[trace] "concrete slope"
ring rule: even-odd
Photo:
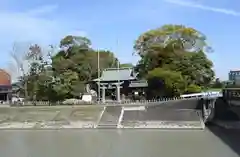
[[[120,114],[121,114],[122,107],[120,106],[108,106],[103,113],[102,117],[101,117],[99,122],[98,124],[98,128],[117,128],[117,126]]]

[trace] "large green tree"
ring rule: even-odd
[[[103,50],[99,50],[97,51],[91,48],[91,44],[90,40],[84,37],[67,36],[60,41],[60,45],[63,49],[55,55],[52,59],[52,66],[54,73],[55,77],[59,80],[59,85],[56,89],[58,93],[62,92],[62,95],[65,95],[65,98],[73,97],[77,97],[81,93],[85,92],[85,84],[89,81],[98,76],[98,72],[106,68],[116,67],[118,61],[112,52]]]
[[[161,79],[165,82],[164,85],[165,91],[171,91],[177,95],[178,94],[186,92],[195,87],[196,91],[197,91],[210,83],[214,76],[214,72],[212,69],[213,64],[207,57],[205,53],[212,52],[212,50],[206,41],[206,36],[201,33],[195,29],[181,25],[164,25],[162,27],[148,31],[139,36],[135,43],[134,48],[136,53],[140,56],[140,60],[137,65],[136,69],[139,73],[139,77],[148,78],[148,79],[155,78]],[[181,87],[174,83],[175,82],[177,77],[180,82],[184,81],[183,85],[185,86]]]

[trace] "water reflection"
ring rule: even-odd
[[[222,142],[223,142],[227,145],[240,156],[240,130],[238,129],[225,129],[214,126],[210,126],[212,127],[209,127],[209,130],[222,140]]]

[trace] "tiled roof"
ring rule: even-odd
[[[100,81],[109,81],[126,80],[133,80],[137,78],[133,75],[133,69],[131,68],[118,68],[120,69],[114,68],[110,68],[112,69],[106,69],[102,72],[102,76],[98,79],[94,79],[94,81],[99,81],[100,78]]]

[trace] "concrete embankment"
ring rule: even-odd
[[[96,128],[98,125],[103,124],[105,125],[111,123],[118,124],[120,119],[121,109],[121,105],[117,104],[118,105],[106,105],[108,106],[100,105],[76,106],[37,106],[9,107],[0,107],[0,129],[9,128],[33,128],[37,129],[42,128]],[[140,103],[130,104],[129,105],[125,104],[123,106],[145,106],[146,110],[144,112],[143,118],[139,117],[140,113],[138,116],[133,116],[138,112],[134,113],[126,112],[122,115],[124,120],[128,122],[133,120],[137,122],[138,121],[149,121],[147,122],[156,121],[182,121],[199,121],[198,117],[194,111],[197,107],[199,100],[171,100],[173,101],[163,102],[159,103],[159,102],[144,104]],[[189,110],[189,113],[186,111],[186,114],[182,112],[175,112],[178,110],[182,110]],[[150,115],[156,115],[153,119]],[[131,117],[135,117],[132,119],[127,117]]]
[[[57,128],[61,127],[70,128],[89,127],[93,127],[95,126],[100,114],[103,109],[104,108],[100,106],[78,107],[62,107],[64,106],[58,107],[53,107],[48,106],[44,107],[10,107],[0,108],[0,128],[47,128],[52,128],[50,127]]]

